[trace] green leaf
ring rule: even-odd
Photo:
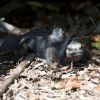
[[[93,42],[92,44],[92,48],[93,47],[97,49],[100,50],[100,41],[96,41],[98,42]]]

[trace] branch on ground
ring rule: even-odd
[[[8,88],[11,84],[12,82],[13,84],[14,79],[16,79],[20,76],[21,72],[25,69],[25,67],[29,66],[33,59],[34,59],[34,55],[32,54],[28,56],[24,59],[26,60],[24,60],[18,65],[17,66],[12,74],[1,84],[0,89],[0,96],[2,96],[2,95]]]

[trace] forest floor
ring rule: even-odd
[[[14,79],[14,83],[11,85],[9,87],[6,93],[3,94],[2,100],[76,100],[100,100],[100,66],[95,64],[94,62],[90,62],[86,65],[76,66],[75,67],[70,65],[66,66],[64,66],[61,68],[54,70],[50,68],[51,67],[47,65],[45,59],[35,58],[27,68],[26,67],[22,73],[21,73],[19,78],[18,79]],[[15,69],[10,69],[7,74],[8,75],[4,76],[2,75],[0,78],[0,82],[2,85],[2,82],[9,78],[9,75],[13,73]]]
[[[44,59],[37,58],[37,57],[33,59],[32,60],[23,70],[23,71],[19,73],[18,77],[15,77],[15,79],[9,85],[7,89],[3,94],[1,98],[0,99],[3,100],[100,100],[100,4],[96,4],[84,2],[77,5],[76,2],[72,1],[74,2],[69,4],[71,4],[70,8],[71,12],[67,10],[65,15],[65,11],[60,13],[55,11],[53,12],[54,11],[49,12],[48,10],[44,11],[45,7],[41,9],[41,6],[37,11],[35,11],[33,15],[31,10],[30,12],[32,15],[32,17],[29,13],[29,11],[26,6],[24,10],[26,15],[24,15],[19,8],[16,14],[14,11],[14,15],[12,12],[8,14],[5,18],[5,21],[15,26],[28,28],[29,29],[33,24],[33,27],[39,27],[43,26],[52,27],[58,26],[59,27],[63,27],[68,31],[66,32],[75,33],[80,33],[82,37],[86,37],[85,41],[84,41],[91,50],[90,52],[94,50],[93,55],[91,52],[91,58],[88,62],[87,64],[77,63],[79,64],[75,65],[72,63],[66,66],[63,66],[57,69],[52,69],[51,67],[55,66],[53,65],[49,66]],[[15,64],[17,65],[13,65],[7,66],[9,65],[3,65],[0,61],[0,86],[8,86],[7,85],[1,85],[5,83],[9,78],[10,80],[10,74],[11,76],[14,72],[18,73],[16,69],[20,63]],[[0,88],[0,96],[1,94],[1,87]],[[35,13],[36,14],[38,15],[34,17]],[[71,7],[74,8],[76,9],[71,9]],[[33,19],[37,18],[35,21]],[[19,13],[19,12],[23,14],[19,14]],[[35,7],[33,8],[36,10]],[[63,13],[64,15],[61,14]],[[18,71],[20,70],[19,68]]]

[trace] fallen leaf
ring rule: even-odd
[[[100,41],[100,35],[92,35],[91,38],[92,41]]]
[[[60,81],[55,83],[55,81],[52,85],[52,87],[57,89],[61,89],[65,88],[66,82],[66,80],[62,80]]]
[[[95,76],[96,72],[94,71],[93,70],[90,74],[91,76]]]
[[[100,90],[100,85],[99,85],[94,89],[99,90]]]
[[[74,81],[68,80],[65,87],[69,89],[76,89],[80,87],[80,85],[77,80],[72,80]]]

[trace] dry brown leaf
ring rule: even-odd
[[[98,87],[95,87],[94,93],[96,94],[94,95],[100,97],[100,85],[96,86]]]
[[[90,37],[92,41],[100,41],[100,35],[93,35]]]
[[[75,88],[76,89],[80,87],[80,85],[77,80],[72,80],[74,81],[69,80],[69,82],[68,80],[65,87],[69,89],[71,89]]]
[[[90,74],[91,76],[95,76],[96,72],[94,71],[93,70]]]
[[[69,89],[75,88],[79,88],[79,84],[76,80],[77,77],[74,75],[68,78],[64,79],[63,79],[58,82],[54,84],[54,87],[58,89],[62,89],[67,87],[68,89],[71,88]]]
[[[100,85],[99,85],[94,89],[99,90],[100,90]]]
[[[66,82],[66,80],[62,80],[56,83],[53,83],[53,87],[52,85],[53,88],[61,89],[65,88]]]

